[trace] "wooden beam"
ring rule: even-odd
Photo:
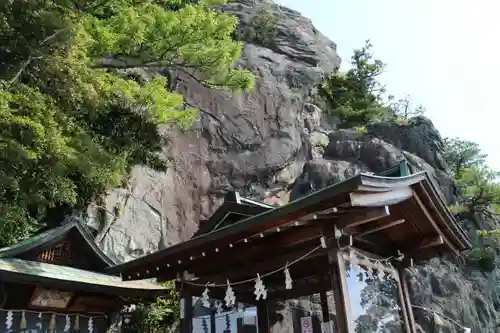
[[[204,287],[192,285],[186,283],[182,284],[182,282],[176,281],[176,290],[183,292],[187,292],[196,297],[200,297],[205,289],[205,285]],[[242,302],[246,304],[256,305],[255,296],[246,291],[242,292],[234,287],[233,289],[238,302]],[[226,289],[219,287],[209,288],[209,296],[214,299],[220,300],[224,300]]]
[[[415,247],[415,250],[421,250],[432,247],[438,246],[444,244],[444,240],[442,235],[437,235],[437,236],[424,239]]]
[[[402,187],[387,191],[385,188],[384,191],[362,192],[354,192],[350,193],[350,200],[352,206],[364,207],[373,207],[388,206],[396,204],[404,201],[412,197],[413,191],[409,185]]]
[[[399,220],[394,221],[372,228],[368,228],[368,230],[361,232],[357,233],[353,233],[353,236],[357,237],[361,237],[378,232],[391,228],[397,225],[399,225],[405,222],[405,220],[403,219],[399,219]]]
[[[257,320],[258,332],[261,333],[270,333],[268,307],[267,301],[266,300],[262,300],[258,302],[257,307]]]
[[[264,279],[264,285],[268,288],[267,300],[284,300],[293,299],[318,293],[322,291],[331,289],[331,284],[328,278],[328,274],[322,274],[319,276],[307,276],[302,277],[296,276],[292,276],[293,280],[294,278],[292,290],[281,289],[277,290],[272,288],[278,284],[275,282],[270,284],[268,279]],[[232,287],[235,294],[237,301],[253,305],[257,304],[253,291],[254,283],[250,282],[243,285],[236,285]],[[202,286],[185,284],[182,287],[183,292],[188,292],[194,296],[201,296],[206,286]],[[212,287],[208,286],[209,290],[209,296],[214,299],[223,300],[225,296],[225,287]],[[176,288],[181,289],[181,282],[176,282]],[[281,277],[279,287],[283,286],[283,277]]]
[[[256,258],[250,262],[242,261],[239,266],[228,268],[219,268],[219,271],[214,273],[213,275],[204,275],[197,280],[202,284],[209,283],[209,282],[222,284],[226,283],[227,279],[239,281],[248,278],[252,278],[257,276],[257,274],[262,274],[283,267],[288,263],[290,263],[307,254],[310,253],[304,261],[313,259],[326,254],[327,250],[321,248],[311,253],[316,248],[320,245],[319,240],[318,242],[314,242],[286,254],[282,254],[278,253],[273,256],[272,254],[268,254],[267,258],[262,257]]]
[[[383,206],[385,207],[380,207],[361,209],[354,210],[349,213],[344,213],[340,216],[334,216],[330,215],[323,217],[318,217],[318,221],[319,220],[327,219],[333,222],[338,229],[342,230],[346,228],[353,228],[361,225],[390,215],[389,206]]]
[[[410,329],[410,333],[417,332],[416,323],[413,312],[413,308],[411,302],[410,294],[407,277],[407,272],[405,268],[399,267],[398,266],[399,280],[401,286],[402,296],[405,303],[406,310],[408,318],[408,322]]]
[[[403,239],[400,243],[404,245],[399,248],[400,252],[410,255],[410,256],[416,252],[435,247],[444,244],[444,238],[440,235],[427,235],[417,239]]]
[[[192,295],[184,291],[182,295],[181,294],[181,299],[182,305],[180,310],[182,315],[180,322],[180,333],[192,333],[193,329],[193,302]]]
[[[304,296],[308,296],[316,294],[326,289],[332,288],[330,282],[325,280],[325,281],[301,283],[295,283],[293,289],[289,290],[283,290],[273,291],[268,294],[268,300],[286,300],[299,298]]]
[[[261,258],[268,258],[275,255],[280,251],[288,251],[287,248],[321,237],[323,227],[321,223],[318,223],[310,225],[290,228],[266,237],[250,240],[246,243],[243,242],[233,245],[233,248],[220,249],[216,252],[205,253],[204,257],[191,260],[181,265],[175,265],[175,267],[164,267],[158,271],[151,272],[151,276],[155,275],[159,277],[159,281],[168,281],[176,278],[178,272],[186,270],[198,276],[212,275],[221,272],[222,270],[227,271],[232,266],[250,262],[257,262]]]
[[[363,238],[359,237],[355,237],[353,240],[353,246],[358,249],[374,255],[387,258],[392,256],[396,254],[398,249],[391,244],[380,243],[378,244]],[[341,247],[349,245],[349,236],[344,236],[338,240]]]
[[[327,295],[326,290],[331,289],[329,288],[325,289],[325,290],[320,291],[320,301],[322,313],[322,320],[324,324],[329,323],[331,319],[330,318],[330,314]]]
[[[417,194],[414,191],[414,195],[415,201],[422,211],[437,233],[441,235],[443,238],[444,243],[457,255],[459,255],[459,251],[458,250],[443,234],[441,230],[434,220],[422,201]]]
[[[217,333],[216,330],[216,309],[211,309],[210,316],[210,332],[213,333]]]
[[[329,251],[330,267],[330,274],[334,297],[335,301],[337,324],[340,333],[354,333],[354,327],[351,312],[351,308],[348,290],[347,288],[346,269],[344,259],[341,251],[337,249],[333,249]]]
[[[398,278],[396,282],[397,283],[398,295],[398,301],[401,309],[400,314],[402,321],[403,321],[405,333],[415,333],[412,329],[412,325],[409,319],[408,307],[407,306],[405,296],[403,292],[403,288],[401,282],[401,277],[399,269],[397,272]]]

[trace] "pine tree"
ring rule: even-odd
[[[136,163],[162,170],[168,167],[160,155],[164,143],[157,126],[165,123],[188,129],[196,117],[196,110],[185,106],[182,95],[169,90],[167,76],[157,75],[143,83],[127,75],[127,69],[138,67],[155,69],[159,72],[183,71],[205,85],[235,91],[251,89],[254,79],[249,71],[232,67],[240,55],[241,43],[232,40],[237,21],[234,16],[216,12],[208,6],[220,1],[154,0],[55,0],[7,0],[0,4],[0,200],[0,219],[7,234],[0,239],[1,246],[27,236],[35,226],[33,222],[50,220],[53,214],[83,207],[103,194],[111,186],[119,186],[125,181],[128,170]],[[16,226],[16,235],[6,231],[14,228],[8,226]]]

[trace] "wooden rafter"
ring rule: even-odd
[[[331,214],[324,216],[318,217],[319,220],[328,219],[326,220],[330,221],[335,224],[338,229],[353,228],[361,225],[390,215],[389,206],[385,206],[381,207],[377,207],[361,209],[355,209],[351,211],[345,211],[341,214]]]
[[[454,253],[458,255],[459,254],[459,250],[449,241],[438,226],[434,220],[434,219],[430,214],[425,206],[422,201],[416,193],[414,193],[414,197],[417,204],[420,208],[437,233],[442,236],[444,242]]]
[[[394,221],[378,226],[371,228],[367,228],[367,230],[361,232],[355,233],[354,234],[355,237],[361,237],[369,235],[378,232],[388,229],[405,222],[405,219],[399,219],[395,221]]]

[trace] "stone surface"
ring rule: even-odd
[[[104,224],[95,220],[95,209],[89,209],[89,224],[99,229],[98,240],[104,249],[120,260],[128,260],[145,254],[156,249],[188,239],[196,230],[198,221],[209,216],[221,201],[222,196],[227,190],[235,189],[259,198],[278,195],[287,202],[287,191],[299,176],[311,150],[311,144],[320,148],[328,145],[328,135],[314,130],[319,129],[323,111],[306,101],[307,94],[320,80],[323,76],[339,67],[340,60],[335,50],[337,46],[316,30],[310,21],[296,12],[273,4],[272,9],[277,21],[277,37],[272,46],[268,47],[249,43],[245,44],[239,64],[253,71],[257,78],[255,88],[249,93],[232,95],[226,92],[210,90],[183,72],[172,73],[172,87],[184,94],[187,103],[200,109],[200,116],[192,131],[185,133],[178,132],[174,129],[165,129],[165,134],[170,141],[164,153],[172,162],[172,168],[166,173],[158,173],[139,166],[133,169],[129,188],[113,190],[104,201],[108,211],[113,211],[116,206],[120,207],[120,216],[108,216]],[[221,9],[236,14],[240,19],[240,26],[244,28],[251,20],[260,7],[267,6],[265,1],[233,1]],[[148,77],[153,73],[137,68],[134,73],[141,77]]]
[[[137,166],[133,169],[128,188],[112,190],[103,202],[108,212],[104,221],[98,219],[95,207],[88,207],[88,224],[98,230],[97,241],[107,253],[121,261],[126,261],[188,239],[196,230],[200,219],[205,219],[221,204],[224,193],[234,189],[246,196],[272,203],[285,203],[328,185],[348,178],[359,172],[380,172],[406,159],[415,169],[431,171],[449,203],[453,201],[453,185],[441,154],[442,139],[431,121],[423,117],[416,118],[411,124],[379,123],[367,126],[368,133],[360,134],[353,130],[336,130],[334,121],[308,99],[308,94],[324,75],[338,68],[340,63],[335,45],[315,29],[309,20],[292,10],[272,5],[272,10],[277,18],[277,39],[269,46],[246,43],[238,65],[251,69],[257,76],[255,89],[245,94],[232,94],[210,90],[182,72],[172,73],[173,87],[185,95],[187,103],[200,109],[199,119],[191,131],[182,133],[169,127],[162,130],[170,142],[164,153],[172,165],[165,174]],[[472,328],[474,332],[491,332],[499,319],[500,299],[498,291],[499,273],[488,275],[464,269],[461,262],[436,259],[426,265],[414,269],[411,280],[415,304],[435,309]],[[257,10],[266,5],[266,1],[240,0],[231,2],[221,9],[237,14],[243,28],[250,23]],[[415,310],[422,332],[436,332],[432,327],[432,317],[421,311]],[[292,325],[291,319],[285,315],[274,327],[275,332],[288,331]],[[457,327],[447,322],[446,332],[461,332]],[[137,68],[136,75],[148,76],[153,73]]]

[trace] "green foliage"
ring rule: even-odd
[[[368,130],[366,126],[357,126],[354,128],[357,134],[359,135],[363,135],[369,132],[368,131]]]
[[[483,219],[489,219],[495,226],[500,205],[500,185],[497,181],[499,173],[489,168],[485,163],[486,155],[482,153],[479,147],[476,143],[464,140],[448,138],[444,140],[444,157],[454,177],[457,197],[457,203],[449,207],[452,212],[457,213],[466,213],[469,218],[473,218],[477,216]],[[467,255],[467,262],[469,266],[488,272],[492,271],[495,267],[498,244],[498,236],[500,232],[497,228],[492,230],[480,230],[476,233],[479,237],[475,242],[474,247]]]
[[[444,140],[444,157],[453,175],[458,196],[458,203],[452,209],[456,212],[465,211],[472,213],[488,214],[497,210],[500,204],[500,185],[497,181],[499,173],[489,168],[485,163],[486,155],[482,153],[478,145],[475,143],[458,139],[447,139]]]
[[[245,27],[239,31],[237,35],[237,39],[251,43],[258,44],[265,46],[272,44],[276,38],[277,34],[276,23],[277,25],[277,18],[268,4],[263,7],[258,9],[254,16],[250,25]]]
[[[379,80],[380,75],[384,73],[385,65],[381,60],[374,59],[371,42],[367,40],[362,48],[354,51],[351,61],[351,69],[344,73],[333,73],[322,82],[317,88],[318,104],[326,104],[326,108],[331,115],[339,118],[341,128],[350,128],[358,126],[363,126],[369,123],[390,120],[403,124],[409,124],[409,120],[426,112],[423,106],[413,107],[408,96],[393,103],[393,96],[385,96],[386,90]]]
[[[128,332],[131,333],[155,333],[164,332],[173,325],[178,322],[180,311],[179,305],[180,303],[180,299],[179,295],[175,290],[174,284],[172,282],[168,282],[163,285],[169,289],[168,295],[157,299],[156,302],[149,304],[139,304],[134,312]]]
[[[0,247],[4,247],[16,243],[18,240],[28,238],[36,229],[36,221],[27,214],[25,210],[17,207],[10,207],[0,204]]]
[[[481,150],[478,144],[470,141],[462,140],[455,138],[451,139],[446,137],[444,140],[444,157],[454,176],[456,178],[460,177],[460,174],[463,169],[467,168],[484,166],[486,155],[481,153]]]
[[[456,179],[456,185],[457,189],[460,194],[460,202],[462,207],[466,208],[469,212],[486,214],[488,210],[497,211],[500,204],[500,184],[498,184],[497,180],[499,173],[485,166],[479,167],[469,167],[461,170],[459,178]]]
[[[8,0],[0,3],[0,152],[0,219],[2,223],[0,241],[11,243],[28,236],[35,226],[34,221],[48,221],[54,213],[83,207],[103,194],[109,187],[122,185],[131,166],[139,163],[163,171],[167,165],[160,155],[165,142],[157,132],[159,124],[169,124],[188,129],[196,117],[197,110],[185,106],[182,95],[168,90],[169,81],[161,76],[146,78],[140,82],[126,75],[126,70],[136,67],[159,67],[169,70],[181,70],[207,85],[238,91],[251,89],[254,77],[248,71],[232,67],[240,55],[241,44],[232,40],[237,21],[234,16],[218,13],[206,7],[215,1],[162,0],[58,1],[22,1]]]
[[[276,26],[276,17],[268,7],[259,9],[253,22],[253,25],[255,33],[255,39],[259,41],[264,45],[268,45],[274,41],[276,37],[277,33],[275,26]]]
[[[494,270],[496,266],[495,259],[496,261],[496,252],[494,248],[488,247],[475,247],[468,253],[467,258],[467,264],[471,267],[476,268],[484,272],[490,272]]]
[[[351,59],[352,68],[345,73],[334,73],[323,81],[318,88],[318,96],[328,104],[329,113],[340,118],[341,127],[348,128],[356,126],[363,126],[371,122],[387,119],[390,117],[390,110],[389,106],[384,104],[383,97],[385,89],[377,79],[383,72],[385,66],[382,61],[373,58],[371,52],[372,46],[370,42],[366,41],[365,45],[360,49],[355,51]]]

